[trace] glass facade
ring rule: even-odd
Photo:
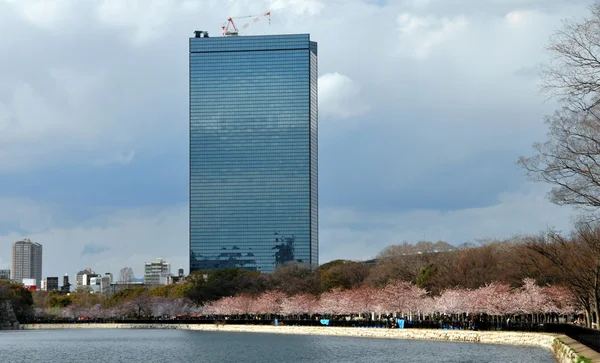
[[[213,37],[190,38],[190,271],[237,267],[249,270],[271,272],[279,265],[289,261],[318,264],[318,214],[317,45],[308,34],[290,35]]]

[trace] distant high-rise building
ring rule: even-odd
[[[58,278],[59,277],[47,277],[43,279],[42,278],[41,286],[41,290],[44,291],[54,291],[59,289]]]
[[[93,278],[101,277],[102,276],[96,273],[88,273],[83,275],[82,276],[82,284],[83,286],[87,286],[92,285],[91,280]]]
[[[66,294],[70,292],[70,288],[71,284],[69,282],[69,277],[66,273],[63,277],[63,284],[61,288],[61,294]]]
[[[113,282],[113,277],[112,273],[105,273],[105,274],[101,279],[101,289],[100,289],[102,293],[108,293],[110,290],[111,285]]]
[[[0,280],[10,280],[10,275],[11,277],[10,271],[9,269],[0,269]]]
[[[25,238],[25,239],[12,243],[12,279],[18,281],[23,281],[23,279],[35,279],[35,285],[38,290],[41,286],[42,274],[42,245]]]
[[[189,40],[190,187],[190,271],[235,268],[270,272],[288,261],[318,265],[318,184],[317,43],[311,40],[309,34],[210,37],[202,30]]]
[[[95,275],[95,272],[90,268],[85,268],[84,270],[78,271],[76,275],[76,279],[75,283],[76,287],[87,285],[89,285],[89,277],[93,277],[90,275]]]
[[[102,281],[103,277],[99,275],[94,275],[96,276],[90,277],[88,286],[91,292],[101,292],[102,288]]]
[[[171,274],[171,268],[170,264],[165,261],[162,258],[158,258],[153,261],[145,263],[144,284],[153,285],[166,285]]]

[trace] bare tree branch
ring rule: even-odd
[[[529,157],[521,157],[518,162],[527,172],[531,180],[550,184],[554,187],[549,194],[550,200],[559,205],[572,205],[595,211],[600,207],[600,4],[595,4],[590,7],[590,15],[581,21],[565,20],[561,29],[557,31],[551,39],[548,48],[551,55],[551,61],[542,71],[543,84],[542,89],[560,100],[562,104],[562,108],[546,119],[549,129],[547,142],[533,144],[536,155]]]
[[[546,119],[549,126],[548,141],[534,144],[537,155],[530,157],[521,157],[518,162],[528,173],[531,180],[549,183],[554,186],[549,196],[552,202],[561,205],[571,205],[596,208],[600,207],[600,121],[593,117],[589,117],[584,111],[574,111],[564,108]]]

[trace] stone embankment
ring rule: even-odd
[[[6,330],[19,329],[19,323],[15,315],[13,307],[11,301],[4,301],[0,300],[0,330]]]
[[[22,329],[67,329],[90,328],[135,329],[169,329],[238,332],[271,333],[305,335],[320,335],[354,337],[396,339],[435,340],[458,342],[465,342],[529,346],[540,347],[552,351],[559,363],[600,362],[600,355],[592,350],[562,335],[539,333],[500,332],[450,330],[354,328],[332,327],[280,326],[193,324],[91,324],[30,324],[22,325]]]

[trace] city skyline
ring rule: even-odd
[[[0,29],[11,36],[0,39],[0,51],[11,56],[0,59],[0,234],[0,268],[10,268],[10,244],[25,236],[44,245],[44,276],[71,275],[85,266],[117,274],[121,267],[131,266],[139,277],[143,263],[159,256],[188,271],[188,53],[185,46],[194,29],[204,29],[217,37],[227,17],[272,11],[272,21],[253,24],[246,35],[308,33],[319,41],[320,263],[336,258],[368,259],[389,244],[441,239],[456,244],[481,238],[505,238],[515,234],[536,233],[549,227],[569,231],[571,208],[554,206],[545,199],[546,186],[527,182],[523,171],[514,163],[520,155],[533,155],[532,142],[545,140],[544,116],[556,109],[556,103],[539,94],[539,66],[549,58],[544,49],[552,32],[560,27],[561,19],[586,15],[589,1],[482,1],[474,3],[433,1],[240,1],[230,5],[181,1],[149,1],[141,5],[126,1],[88,2],[59,1],[51,2],[0,1]]]
[[[318,265],[318,175],[317,44],[309,34],[211,37],[199,31],[190,41],[190,271],[222,269],[235,267],[253,271],[270,272],[288,261]]]

